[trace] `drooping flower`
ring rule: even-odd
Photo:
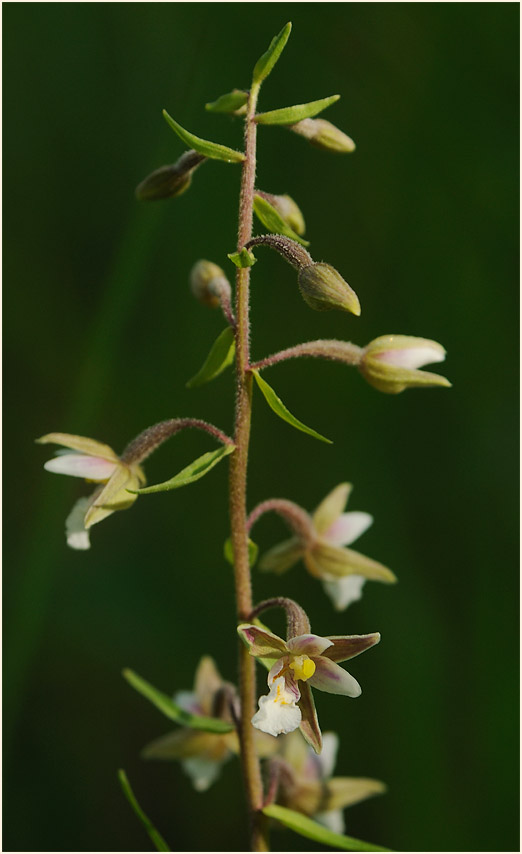
[[[368,382],[383,393],[397,394],[410,387],[436,386],[451,387],[451,383],[443,376],[418,369],[428,364],[441,362],[445,359],[446,351],[438,342],[432,340],[402,335],[384,335],[370,342],[364,350],[359,365],[359,370]]]
[[[359,683],[337,663],[354,657],[379,642],[381,634],[375,633],[365,635],[321,637],[308,632],[290,637],[285,641],[267,629],[253,624],[240,624],[237,632],[249,647],[250,654],[258,658],[274,660],[267,678],[269,694],[260,698],[258,711],[252,719],[252,724],[262,731],[274,736],[293,731],[299,727],[306,740],[318,754],[321,750],[321,736],[310,686],[329,693],[357,697],[362,692]]]
[[[126,462],[121,458],[108,446],[90,438],[63,433],[49,433],[37,440],[40,444],[55,443],[68,450],[59,451],[55,457],[44,464],[44,468],[50,472],[83,478],[88,482],[100,484],[90,497],[82,497],[76,502],[66,521],[66,535],[68,545],[75,549],[85,550],[90,547],[89,529],[116,511],[129,508],[137,498],[137,494],[132,494],[126,490],[137,490],[145,484],[145,476],[141,467],[137,462]]]
[[[312,817],[336,833],[345,833],[343,809],[386,790],[386,786],[381,782],[372,778],[332,777],[336,759],[339,741],[337,734],[329,732],[323,734],[323,749],[320,755],[316,755],[310,748],[298,732],[294,732],[281,739],[281,747],[278,755],[272,760],[279,773],[279,786],[276,800],[281,805]]]
[[[290,569],[301,557],[311,575],[320,579],[326,592],[332,600],[337,610],[343,610],[351,603],[361,598],[363,585],[367,579],[390,583],[396,582],[396,578],[392,571],[383,565],[353,550],[346,547],[364,533],[374,520],[370,514],[358,511],[343,512],[352,487],[347,483],[342,483],[326,496],[309,519],[308,531],[301,525],[299,533],[269,550],[260,561],[260,569],[280,573]]]

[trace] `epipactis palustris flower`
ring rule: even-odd
[[[290,568],[301,558],[312,576],[319,578],[337,610],[343,610],[351,603],[361,598],[363,585],[367,579],[391,584],[397,580],[395,574],[382,564],[346,547],[364,533],[373,522],[373,517],[368,513],[357,511],[343,512],[352,488],[350,483],[341,483],[330,492],[317,508],[310,518],[310,527],[306,537],[303,532],[275,546],[264,555],[260,562],[260,570],[282,573]]]
[[[432,340],[402,335],[384,335],[370,342],[363,351],[359,366],[360,372],[371,385],[384,393],[397,394],[410,387],[436,386],[451,387],[451,383],[443,376],[418,369],[426,365],[440,362],[445,359],[446,351],[438,342]]]
[[[68,545],[75,549],[84,550],[90,548],[89,528],[103,520],[117,510],[126,509],[132,505],[138,496],[126,490],[137,490],[144,485],[146,481],[143,470],[137,462],[126,463],[107,445],[86,437],[62,433],[49,433],[35,441],[42,444],[52,443],[60,445],[67,450],[59,451],[55,457],[44,464],[44,468],[50,472],[83,478],[88,482],[100,484],[91,496],[80,498],[75,504],[66,521],[66,535]]]
[[[304,737],[318,754],[321,750],[321,734],[310,687],[330,693],[356,697],[361,694],[361,687],[355,678],[339,666],[338,662],[353,658],[378,643],[380,639],[379,632],[365,635],[321,637],[309,632],[292,637],[285,641],[267,629],[253,624],[241,624],[238,628],[239,635],[249,647],[250,654],[258,658],[274,660],[267,677],[269,694],[260,698],[258,711],[252,719],[253,726],[274,736],[293,731],[299,727]]]

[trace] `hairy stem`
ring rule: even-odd
[[[302,343],[278,352],[250,365],[252,370],[259,370],[289,359],[304,357],[314,357],[343,362],[350,365],[359,365],[363,354],[363,349],[349,342],[331,339],[327,340],[319,340]]]
[[[252,400],[252,374],[248,371],[249,361],[249,292],[250,268],[238,268],[236,276],[235,311],[236,368],[235,453],[231,456],[229,486],[229,504],[235,578],[236,602],[238,620],[245,620],[252,609],[252,594],[246,519],[246,488]],[[241,706],[239,733],[243,773],[251,826],[251,847],[253,851],[269,851],[266,817],[261,813],[264,797],[260,766],[254,743],[254,731],[251,723],[256,701],[255,661],[243,644],[239,641],[239,679]],[[239,213],[238,252],[251,238],[256,162],[256,125],[253,120],[259,88],[254,86],[250,92],[245,123],[245,154],[241,183]]]

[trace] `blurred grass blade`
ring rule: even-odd
[[[170,697],[157,689],[130,669],[124,669],[122,674],[129,684],[139,693],[147,699],[168,718],[183,726],[214,733],[224,733],[232,731],[235,727],[230,723],[219,719],[196,715],[185,710],[171,700]]]
[[[231,364],[234,358],[235,345],[234,332],[231,327],[228,327],[222,331],[214,343],[203,365],[197,374],[185,384],[187,388],[193,388],[203,384],[217,377],[225,368]]]
[[[165,851],[167,852],[171,850],[161,835],[156,829],[150,820],[143,811],[137,801],[124,770],[120,769],[118,773],[119,782],[125,795],[136,815],[145,828],[157,851]]]
[[[189,465],[172,478],[159,484],[154,485],[134,491],[140,495],[173,490],[190,484],[198,480],[205,475],[223,458],[231,453],[235,450],[235,445],[231,444],[226,444],[214,451],[208,452],[200,456]],[[135,490],[127,490],[131,493]]]
[[[286,407],[268,383],[259,375],[258,371],[254,370],[252,372],[259,387],[269,406],[280,418],[288,423],[295,428],[321,441],[331,444],[331,441],[297,419]]]
[[[256,194],[254,198],[253,208],[256,215],[261,222],[270,232],[283,235],[305,246],[309,246],[309,241],[302,238],[289,226],[274,207],[264,198]]]
[[[216,101],[206,104],[205,108],[208,112],[231,114],[237,114],[246,104],[248,100],[248,93],[237,89],[230,92],[217,98]]]
[[[299,104],[262,113],[256,114],[255,119],[256,123],[268,125],[268,124],[285,125],[294,124],[304,119],[313,117],[340,99],[340,95],[333,95],[325,98],[303,104]]]
[[[163,116],[171,128],[190,149],[193,149],[211,159],[216,159],[231,163],[236,163],[241,162],[245,159],[245,155],[241,152],[229,148],[223,145],[199,138],[186,130],[171,117],[166,110],[163,110]]]
[[[277,820],[293,831],[305,837],[333,848],[350,851],[359,851],[378,852],[389,851],[390,849],[374,845],[357,839],[333,832],[324,826],[302,814],[293,810],[274,804],[262,808],[263,813],[269,817]]]
[[[276,36],[272,40],[267,50],[260,58],[255,65],[253,73],[253,85],[260,85],[263,81],[271,72],[279,58],[288,40],[292,26],[291,22],[288,22]]]

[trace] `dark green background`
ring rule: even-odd
[[[186,283],[194,260],[206,256],[233,272],[225,256],[235,244],[240,168],[216,162],[201,167],[188,194],[168,204],[138,206],[132,190],[148,171],[177,158],[184,148],[160,117],[163,107],[194,133],[239,147],[240,123],[204,113],[203,104],[234,87],[247,87],[253,64],[288,18],[295,26],[283,57],[262,90],[262,110],[342,93],[326,116],[356,139],[357,152],[346,158],[322,153],[278,127],[259,130],[258,187],[292,194],[305,212],[313,257],[334,263],[361,297],[363,316],[311,312],[301,300],[292,269],[270,252],[261,253],[253,275],[253,353],[255,358],[305,339],[339,336],[362,345],[383,333],[401,333],[434,338],[448,348],[444,372],[455,387],[386,396],[367,386],[355,371],[333,363],[291,361],[266,375],[293,412],[336,442],[325,446],[280,422],[256,395],[249,486],[249,505],[272,495],[288,497],[310,509],[342,479],[355,483],[350,506],[376,516],[359,549],[394,568],[400,580],[395,588],[369,583],[363,601],[335,615],[317,583],[300,567],[281,578],[255,575],[255,595],[291,594],[308,609],[318,634],[382,631],[382,644],[351,665],[364,690],[357,702],[319,694],[317,701],[322,727],[343,732],[338,773],[383,778],[390,792],[347,813],[348,833],[405,850],[515,850],[517,846],[517,636],[516,486],[518,6],[504,3],[376,4],[15,3],[4,6],[5,629],[4,850],[141,850],[149,844],[117,787],[116,768],[125,767],[143,806],[176,850],[241,850],[246,844],[239,766],[231,761],[219,785],[197,796],[179,766],[141,762],[138,752],[147,741],[169,730],[169,723],[125,684],[119,670],[128,665],[168,692],[189,687],[200,655],[213,653],[225,677],[235,679],[235,641],[231,572],[220,555],[227,530],[226,463],[185,491],[146,497],[94,530],[90,553],[74,553],[64,546],[63,521],[82,485],[41,470],[49,452],[32,444],[37,435],[57,430],[94,436],[120,450],[138,431],[163,418],[192,415],[231,431],[233,397],[230,373],[198,391],[185,389],[224,322],[192,300]],[[205,436],[191,433],[162,448],[146,467],[150,482],[166,479],[211,446]],[[265,519],[254,538],[265,549],[286,536],[278,519]],[[277,848],[309,846],[290,832],[273,837]]]

